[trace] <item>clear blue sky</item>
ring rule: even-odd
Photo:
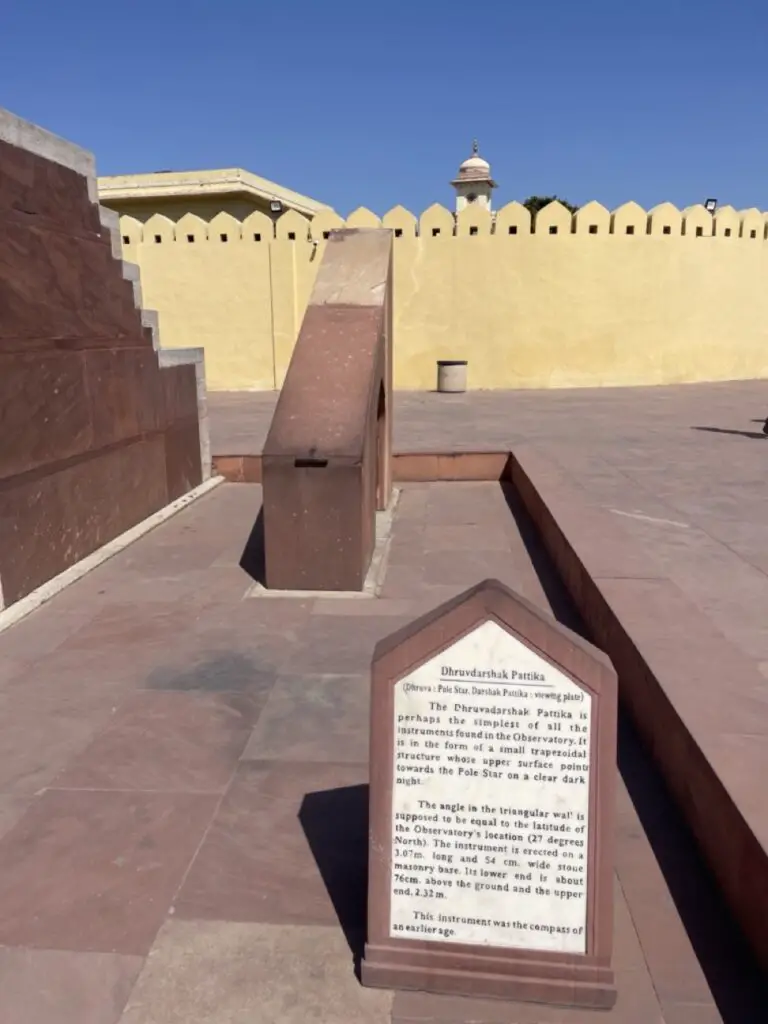
[[[100,174],[241,166],[334,206],[342,215],[363,204],[381,214],[399,201],[417,213],[434,201],[451,204],[449,181],[476,136],[499,184],[496,203],[555,192],[577,204],[596,198],[610,207],[633,198],[646,207],[667,199],[681,206],[712,196],[736,206],[768,208],[768,0],[563,0],[462,2],[427,0],[282,0],[281,4],[256,0],[126,0],[0,0],[0,104],[94,151]]]

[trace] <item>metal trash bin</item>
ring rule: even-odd
[[[437,364],[437,391],[441,393],[464,393],[467,389],[467,360],[439,360]]]

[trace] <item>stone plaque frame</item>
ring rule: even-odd
[[[370,752],[370,799],[368,918],[367,940],[361,969],[362,983],[368,986],[609,1009],[617,999],[611,962],[613,935],[613,842],[616,775],[617,677],[607,656],[498,581],[486,580],[380,642],[375,650],[372,665]],[[587,871],[586,954],[567,953],[395,938],[390,935],[390,901],[393,845],[392,810],[394,775],[394,684],[488,620],[494,621],[592,696]]]

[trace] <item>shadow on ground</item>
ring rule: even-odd
[[[266,586],[266,571],[264,533],[263,506],[259,511],[240,560],[239,565],[254,581],[262,586]]]
[[[511,515],[526,549],[528,555],[551,607],[552,613],[557,621],[585,639],[589,640],[583,623],[573,603],[564,588],[536,528],[514,486],[507,482],[501,482],[500,486]]]
[[[355,973],[359,980],[365,940],[367,915],[368,855],[368,785],[358,785],[305,794],[299,812],[299,820],[353,956]]]
[[[698,431],[740,436],[752,439],[768,439],[768,434],[761,432],[740,430],[707,426],[693,426],[692,429]]]

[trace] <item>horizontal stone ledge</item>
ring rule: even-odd
[[[201,347],[191,347],[187,348],[159,348],[158,353],[159,366],[163,367],[204,364],[204,349]]]
[[[756,665],[721,634],[712,620],[703,614],[604,511],[588,503],[580,488],[531,444],[512,452],[511,479],[594,640],[609,656],[618,672],[620,694],[699,845],[735,917],[759,961],[768,971],[768,809],[760,790],[768,738],[768,710],[759,696],[765,685]]]
[[[93,154],[31,122],[25,120],[0,107],[0,141],[5,142],[68,168],[85,177],[93,177],[95,173],[95,162]]]

